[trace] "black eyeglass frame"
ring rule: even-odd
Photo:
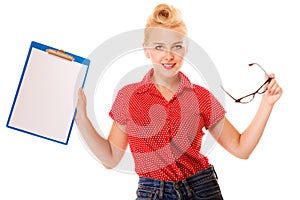
[[[249,94],[237,99],[235,98],[229,93],[221,86],[222,90],[237,103],[247,104],[247,103],[251,102],[254,98],[256,94],[262,94],[266,92],[267,90],[267,88],[261,92],[259,92],[262,88],[263,87],[267,84],[270,83],[273,78],[269,77],[255,92]],[[266,74],[267,74],[265,70],[257,63],[253,63],[249,64],[249,66],[256,65],[262,69],[265,73]],[[248,101],[244,101],[244,102],[241,100],[251,97],[252,95],[252,98]]]

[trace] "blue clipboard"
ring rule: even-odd
[[[6,126],[9,128],[39,137],[63,144],[67,146],[72,129],[76,113],[77,92],[79,88],[84,86],[90,63],[90,60],[49,46],[36,42],[32,41],[29,50],[21,76],[12,105]]]

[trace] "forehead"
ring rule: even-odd
[[[151,43],[159,43],[170,44],[178,42],[184,42],[186,38],[183,34],[177,31],[172,29],[158,28],[151,28],[149,31],[149,36],[148,41]]]

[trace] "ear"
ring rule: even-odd
[[[150,57],[150,51],[148,46],[146,46],[148,45],[144,43],[143,46],[145,56],[149,59]]]
[[[187,54],[189,50],[189,41],[190,40],[186,39],[186,45],[185,54]]]
[[[185,54],[187,54],[189,49],[189,48],[188,44],[185,50]]]

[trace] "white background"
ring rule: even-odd
[[[36,200],[43,199],[134,199],[137,185],[137,176],[106,169],[90,155],[82,144],[75,125],[67,146],[56,143],[6,128],[6,123],[31,41],[35,41],[68,51],[81,56],[86,57],[103,42],[120,33],[143,27],[147,17],[155,6],[163,1],[101,1],[29,1],[6,1],[0,5],[1,36],[0,41],[1,46],[0,87],[0,198],[5,200],[28,199]],[[257,61],[269,72],[274,72],[284,91],[283,96],[274,108],[261,141],[249,159],[243,160],[235,158],[219,146],[215,147],[209,155],[210,160],[217,170],[224,198],[230,200],[251,199],[295,199],[298,193],[299,167],[299,131],[298,127],[299,97],[297,69],[300,65],[299,58],[300,36],[299,23],[300,15],[298,1],[264,1],[260,0],[244,1],[233,0],[223,1],[198,1],[164,1],[172,4],[181,10],[189,31],[189,36],[207,52],[217,67],[225,87],[238,97],[248,92],[244,89],[252,86],[252,74],[246,64]],[[250,105],[237,105],[229,99],[226,99],[227,116],[240,131],[246,128],[256,111],[260,97],[258,96]],[[109,126],[109,124],[99,122],[101,126]],[[107,113],[100,113],[108,117]]]

